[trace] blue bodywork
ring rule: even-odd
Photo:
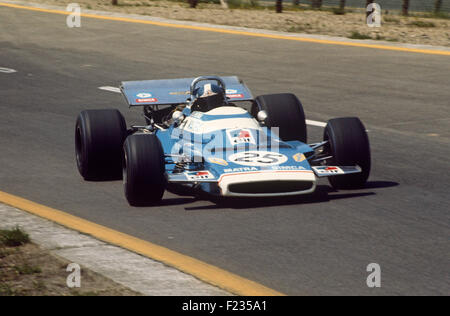
[[[171,106],[171,115],[178,110],[177,119],[171,120],[164,126],[157,126],[153,131],[161,142],[165,156],[168,183],[176,183],[199,187],[206,192],[219,195],[258,196],[283,195],[309,193],[315,189],[315,180],[314,171],[306,158],[314,155],[314,149],[308,145],[298,141],[283,142],[274,131],[265,127],[246,111],[234,105],[238,101],[253,101],[253,96],[247,87],[236,77],[224,77],[216,79],[226,91],[227,98],[231,103],[205,113],[196,111],[190,113],[193,100],[193,91],[198,80],[208,83],[208,77],[167,80],[157,80],[122,82],[121,89],[130,107],[140,105],[156,111],[161,106]]]
[[[182,125],[178,126],[173,124],[167,130],[159,130],[155,132],[163,147],[163,151],[166,155],[166,170],[169,182],[174,182],[190,184],[195,183],[203,190],[210,193],[220,195],[219,181],[223,175],[244,174],[251,174],[261,172],[291,172],[308,171],[313,173],[306,157],[312,155],[314,151],[310,146],[298,141],[284,142],[273,132],[268,128],[262,127],[255,129],[249,128],[221,129],[205,133],[197,133],[185,130]],[[195,112],[191,114],[198,120],[210,124],[215,124],[224,119],[254,119],[248,112],[240,114],[212,115]],[[231,141],[244,130],[245,136],[253,141],[236,144]],[[233,162],[230,157],[238,153],[247,154],[243,159],[245,164]],[[183,172],[178,172],[177,163],[185,162]],[[188,119],[191,115],[189,109],[185,109],[184,113]],[[255,158],[260,153],[264,153],[268,157],[263,156]],[[277,160],[281,155],[285,161]],[[247,161],[255,161],[255,163],[244,161],[248,157]]]
[[[309,154],[315,152],[310,146],[299,141],[284,142],[268,128],[264,127],[260,130],[245,128],[255,140],[255,144],[242,143],[237,145],[231,143],[230,139],[227,135],[227,130],[219,130],[207,133],[199,134],[180,129],[178,126],[173,125],[166,130],[158,130],[155,132],[161,143],[166,154],[181,155],[186,155],[192,162],[197,157],[203,157],[205,169],[211,170],[217,178],[224,172],[224,169],[239,168],[243,166],[228,161],[229,156],[238,152],[259,150],[270,151],[275,150],[288,157],[288,160],[281,166],[291,166],[297,168],[311,169],[306,159],[299,162],[294,159],[294,155],[299,154]],[[211,116],[207,114],[203,114],[200,118],[201,121],[213,121],[228,118],[234,119],[243,117],[253,119],[253,118],[248,112],[245,114]],[[218,159],[223,159],[227,162],[226,166],[210,162],[209,158]],[[173,171],[174,165],[166,165],[167,172]],[[268,169],[263,167],[255,167],[259,170]],[[184,112],[189,115],[187,108]]]

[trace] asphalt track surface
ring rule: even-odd
[[[89,19],[83,19],[81,29],[66,28],[65,16],[0,7],[0,66],[15,69],[16,73],[0,73],[0,190],[55,208],[191,256],[290,295],[307,294],[381,295],[390,294],[450,294],[449,254],[450,114],[450,57],[288,41]],[[204,74],[239,75],[256,94],[293,92],[303,100],[307,118],[320,121],[342,116],[359,116],[369,129],[373,158],[373,170],[366,189],[355,191],[335,191],[322,179],[316,194],[309,197],[235,201],[222,205],[203,198],[184,197],[166,193],[161,206],[146,208],[130,208],[123,195],[121,182],[84,182],[76,170],[73,141],[75,118],[83,109],[120,108],[130,124],[142,122],[139,110],[128,110],[120,95],[97,89],[101,86],[117,86],[121,80],[155,79],[198,76]],[[373,262],[380,264],[382,271],[382,288],[368,289],[366,266]],[[322,140],[321,127],[309,127],[310,142]]]

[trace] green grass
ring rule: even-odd
[[[250,0],[246,1],[238,0],[229,0],[227,1],[229,9],[257,9],[266,8],[259,4],[258,0]]]
[[[0,284],[0,296],[16,296],[16,295],[20,293],[18,293],[11,288],[8,283],[4,283]]]
[[[424,12],[420,13],[414,12],[416,13],[413,13],[409,16],[415,17],[422,18],[426,18],[445,19],[450,19],[450,13],[444,12],[436,12],[438,13],[432,12]]]
[[[431,16],[433,18],[446,19],[450,19],[450,14],[446,12],[439,12],[435,13],[432,13]]]
[[[11,249],[4,248],[0,248],[0,259],[7,257],[10,255],[14,253]]]
[[[93,291],[89,291],[83,292],[76,290],[72,290],[71,293],[74,296],[97,296],[101,295],[97,292]]]
[[[345,9],[337,8],[333,8],[332,10],[333,14],[338,15],[345,15],[346,12]]]
[[[43,281],[41,280],[37,280],[39,281],[33,281],[33,284],[36,290],[41,291],[46,290],[47,288],[47,287]]]
[[[291,26],[288,30],[287,28],[287,32],[298,33],[304,32],[307,28],[303,26]]]
[[[373,39],[378,40],[385,41],[394,42],[398,42],[398,39],[392,38],[387,38],[378,34],[377,34],[375,38]]]
[[[0,230],[0,244],[9,247],[16,247],[29,243],[30,241],[29,235],[23,231],[17,226],[17,227],[11,230]]]
[[[383,21],[388,23],[392,23],[399,24],[400,22],[401,21],[397,18],[385,15],[383,17]]]
[[[18,274],[19,273],[21,275],[27,275],[38,274],[42,272],[42,271],[39,267],[35,266],[31,266],[27,264],[24,264],[20,266],[15,266],[14,268]]]
[[[423,28],[429,28],[436,27],[435,23],[431,22],[427,22],[418,20],[416,21],[412,21],[414,22],[409,23],[409,25],[418,27]]]
[[[353,39],[359,39],[363,40],[368,39],[372,39],[371,37],[365,34],[360,33],[357,31],[353,31],[349,37],[348,35],[348,38]]]

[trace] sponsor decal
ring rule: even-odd
[[[142,99],[147,98],[151,98],[152,96],[152,94],[150,93],[140,93],[136,95],[136,97]]]
[[[170,95],[189,95],[190,93],[190,91],[179,91],[175,92],[169,92]]]
[[[330,176],[344,174],[356,173],[361,172],[361,168],[358,166],[341,166],[343,167],[335,166],[313,166],[312,168],[316,174],[316,175],[321,176]]]
[[[230,155],[227,160],[236,164],[248,166],[259,166],[261,167],[266,166],[270,166],[279,165],[285,163],[288,159],[288,157],[282,154],[276,152],[258,151],[248,151],[244,152],[240,152],[235,154]]]
[[[234,89],[227,89],[226,92],[226,94],[236,94],[238,91]]]
[[[236,98],[244,98],[244,95],[242,94],[227,94],[227,97],[231,99]]]
[[[212,175],[212,173],[206,170],[202,171],[198,171],[190,172],[186,173],[187,178],[192,181],[199,180],[205,180],[212,179],[216,178]]]
[[[338,167],[332,166],[322,166],[320,167],[313,167],[314,170],[319,174],[342,174],[344,173],[342,169]]]
[[[287,171],[306,170],[305,169],[305,168],[301,166],[274,166],[273,165],[272,170]]]
[[[235,145],[244,144],[248,143],[255,144],[255,141],[253,136],[250,130],[248,129],[236,129],[232,130],[228,130],[226,131],[231,144]]]
[[[230,168],[224,169],[224,172],[227,173],[233,173],[248,172],[259,171],[259,169],[255,167],[243,167],[239,168]]]
[[[153,103],[159,101],[155,98],[144,98],[142,99],[136,99],[135,101],[138,103]]]
[[[296,162],[301,162],[305,160],[307,158],[303,155],[305,154],[299,153],[298,153],[294,155],[293,158]]]
[[[228,166],[228,162],[226,160],[219,158],[209,158],[208,160],[212,163],[218,164],[224,166]]]

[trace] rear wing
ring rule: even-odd
[[[137,81],[126,81],[121,83],[120,89],[126,100],[130,106],[159,105],[164,105],[187,104],[190,96],[190,89],[191,83],[197,78],[183,78],[181,79],[153,80]],[[253,97],[250,91],[244,83],[237,76],[230,76],[228,77],[220,77],[225,85],[227,96],[231,102],[246,101],[252,101]],[[213,83],[212,82],[205,81],[205,83]]]

